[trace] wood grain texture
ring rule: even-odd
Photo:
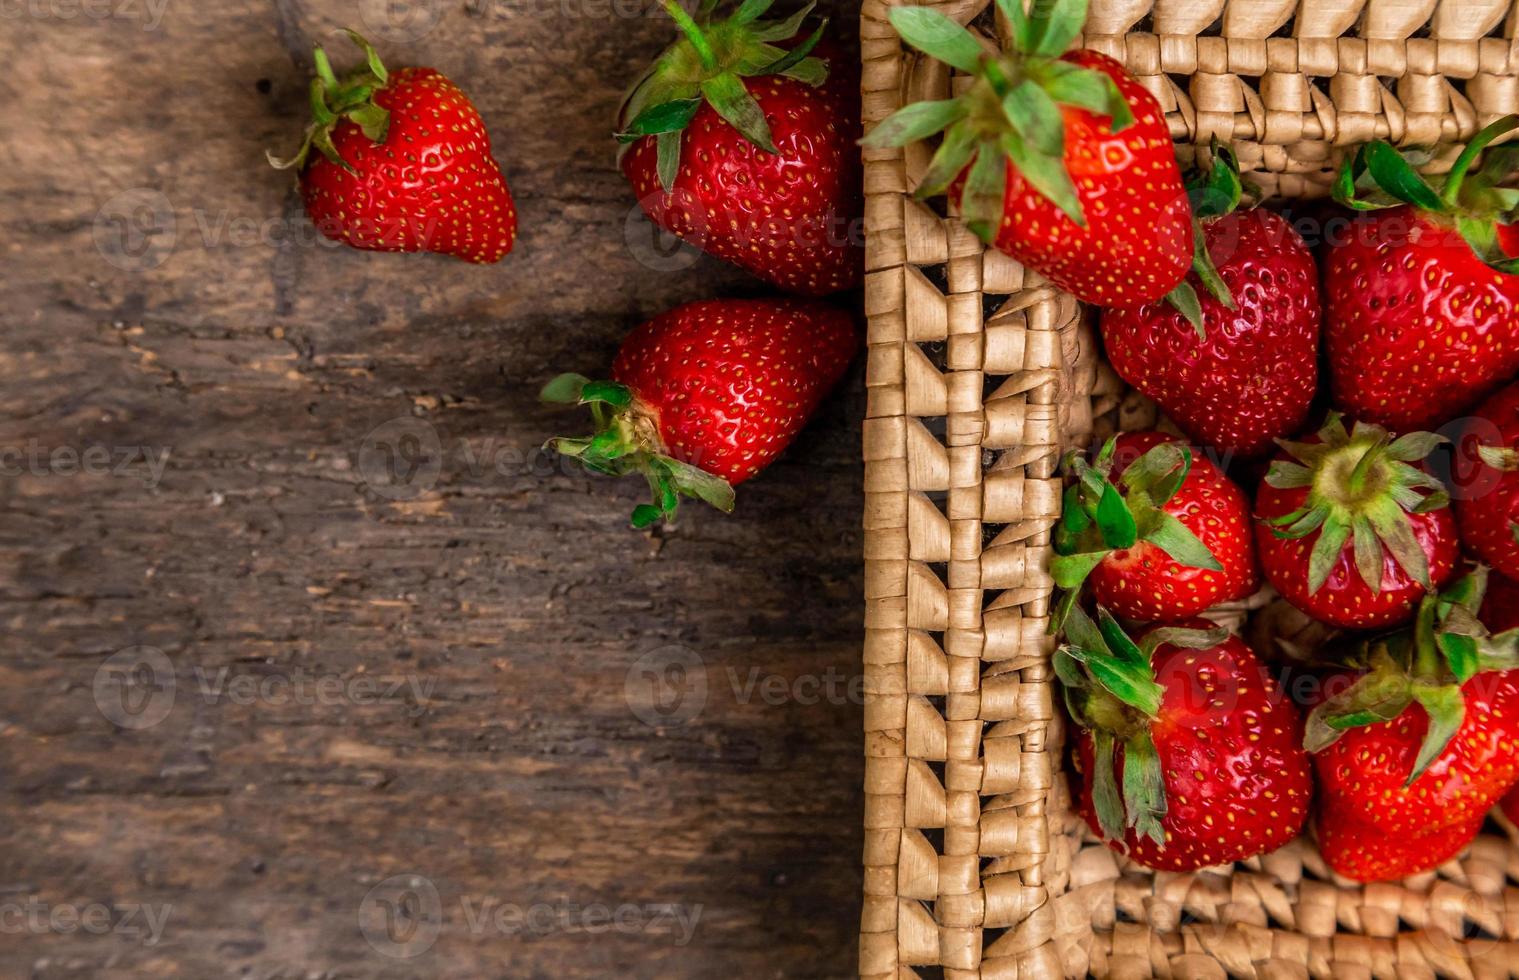
[[[861,620],[860,368],[778,466],[743,489],[734,519],[687,507],[678,529],[653,538],[623,528],[642,487],[583,475],[536,454],[543,441],[584,421],[539,407],[535,389],[557,370],[599,373],[630,326],[682,300],[764,292],[758,283],[711,260],[649,269],[650,236],[613,165],[609,126],[623,83],[670,38],[668,23],[621,0],[437,0],[436,24],[409,41],[385,40],[370,0],[30,1],[0,10],[0,217],[6,240],[0,288],[0,618],[0,977],[841,977],[853,972],[859,909],[861,719],[856,678]],[[290,149],[303,123],[310,44],[322,39],[346,66],[342,24],[368,28],[390,64],[433,64],[475,96],[518,202],[523,234],[505,263],[481,270],[446,258],[365,255],[316,242],[287,177],[264,165],[265,148]],[[395,875],[421,876],[437,890],[396,922],[410,958],[383,955],[365,934]],[[108,658],[144,646],[168,658],[173,691],[123,681]],[[122,691],[167,714],[150,728],[113,724]],[[416,462],[404,437],[438,441],[437,469],[389,468],[387,450]],[[646,667],[662,682],[666,721],[645,709]],[[857,4],[828,3],[837,25],[855,24]]]

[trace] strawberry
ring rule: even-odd
[[[393,252],[436,252],[474,263],[495,264],[513,248],[516,230],[516,210],[480,116],[466,94],[435,69],[412,67],[388,73],[372,46],[356,32],[346,33],[366,53],[367,65],[339,82],[322,48],[314,50],[317,75],[311,86],[312,121],[298,154],[286,161],[269,156],[275,168],[296,168],[307,213],[323,235],[360,249]]]
[[[1500,801],[1500,810],[1510,823],[1519,828],[1519,786],[1508,792]]]
[[[1349,432],[1338,415],[1333,415],[1318,433],[1301,442],[1280,442],[1283,448],[1258,490],[1256,539],[1264,574],[1284,599],[1308,615],[1337,627],[1370,628],[1392,625],[1410,619],[1422,596],[1450,580],[1460,551],[1443,484],[1417,465],[1443,440],[1432,433],[1414,432],[1393,440],[1385,428],[1357,423]]]
[[[794,43],[809,6],[795,16],[776,21],[759,20],[771,0],[746,0],[730,18],[712,24],[710,3],[695,20],[672,0],[660,0],[684,33],[635,83],[619,113],[620,164],[647,215],[661,228],[786,290],[807,295],[822,295],[857,286],[863,275],[863,248],[858,225],[863,208],[860,155],[854,144],[859,133],[858,78],[845,68],[854,59],[812,57],[825,27]]]
[[[1514,383],[1499,391],[1482,404],[1465,424],[1460,438],[1462,450],[1473,449],[1477,457],[1474,478],[1455,502],[1454,507],[1463,541],[1471,551],[1505,575],[1519,577],[1519,383]]]
[[[1088,6],[1084,0],[1034,4],[1028,14],[1018,0],[997,0],[1012,32],[1012,50],[992,54],[958,23],[932,7],[890,7],[890,20],[905,42],[972,77],[971,83],[957,98],[910,104],[877,125],[863,142],[868,148],[898,147],[942,131],[945,136],[915,191],[920,200],[950,191],[966,223],[982,240],[1015,258],[1080,300],[1102,306],[1129,307],[1157,300],[1179,286],[1192,260],[1194,244],[1190,214],[1165,117],[1156,99],[1114,59],[1087,49],[1063,53],[1081,32]]]
[[[640,472],[648,479],[655,501],[633,510],[635,528],[674,516],[680,494],[701,498],[727,512],[733,508],[733,487],[763,470],[792,440],[840,377],[860,344],[853,322],[846,313],[812,300],[712,300],[681,305],[636,328],[625,339],[612,365],[612,381],[595,382],[576,374],[560,375],[543,388],[542,398],[549,403],[590,405],[598,428],[593,437],[553,440],[559,453],[578,458],[591,470],[611,475]]]
[[[1237,861],[1276,849],[1298,835],[1307,815],[1312,788],[1308,760],[1300,745],[1302,719],[1248,645],[1211,623],[1198,619],[1150,629],[1134,643],[1101,606],[1096,625],[1079,606],[1072,609],[1066,624],[1067,642],[1057,654],[1055,664],[1072,718],[1081,729],[1077,745],[1078,807],[1093,830],[1142,865],[1158,870],[1182,872]]]
[[[1068,591],[1055,615],[1055,627],[1088,579],[1098,603],[1131,620],[1165,621],[1189,617],[1220,602],[1243,598],[1254,591],[1259,581],[1250,533],[1248,504],[1242,492],[1211,461],[1195,457],[1185,443],[1159,432],[1124,433],[1107,442],[1091,465],[1076,456],[1069,462],[1076,479],[1066,491],[1061,522],[1055,533],[1054,581]]]
[[[1393,835],[1341,813],[1336,807],[1321,805],[1314,823],[1320,851],[1326,862],[1336,873],[1361,882],[1392,881],[1432,870],[1455,857],[1469,845],[1481,829],[1482,819],[1464,821],[1452,826],[1412,835]]]
[[[1329,252],[1324,271],[1326,331],[1335,406],[1358,418],[1402,431],[1436,427],[1455,417],[1519,370],[1519,275],[1519,262],[1506,255],[1503,242],[1510,238],[1494,220],[1519,205],[1519,191],[1497,186],[1517,161],[1513,147],[1492,150],[1482,171],[1468,174],[1474,159],[1490,141],[1519,126],[1519,117],[1509,115],[1483,130],[1463,152],[1438,193],[1387,143],[1376,142],[1361,148],[1347,165],[1336,186],[1336,198],[1354,209],[1369,210]]]
[[[1494,633],[1506,632],[1519,626],[1519,583],[1501,574],[1492,574],[1489,579],[1487,594],[1480,616],[1481,622]]]
[[[1317,270],[1309,249],[1291,225],[1278,215],[1261,209],[1235,211],[1241,193],[1232,155],[1218,151],[1210,180],[1196,185],[1204,238],[1211,261],[1197,266],[1187,285],[1203,290],[1200,298],[1177,303],[1157,301],[1126,310],[1103,310],[1101,328],[1109,362],[1124,380],[1157,402],[1170,418],[1195,441],[1226,453],[1257,456],[1272,448],[1272,440],[1298,432],[1306,419],[1316,388],[1319,329],[1322,316]]]
[[[1303,744],[1312,752],[1324,801],[1342,816],[1395,836],[1406,837],[1476,823],[1519,778],[1519,669],[1519,630],[1492,635],[1477,619],[1486,585],[1486,571],[1480,567],[1444,593],[1423,598],[1415,626],[1363,642],[1355,659],[1364,669],[1353,681],[1316,705],[1308,718]],[[1325,687],[1331,689],[1344,678],[1331,678]]]

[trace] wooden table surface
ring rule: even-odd
[[[678,528],[650,536],[624,527],[643,485],[584,475],[537,451],[549,435],[578,433],[585,420],[540,407],[535,390],[556,371],[602,372],[630,326],[682,300],[765,292],[757,282],[716,262],[659,248],[613,164],[608,125],[625,81],[672,36],[646,0],[18,0],[0,7],[0,216],[6,239],[0,289],[0,486],[5,513],[0,537],[0,977],[842,978],[853,970],[860,884],[861,366],[780,464],[742,490],[732,519],[687,504]],[[389,63],[435,65],[475,96],[518,202],[522,230],[515,253],[497,268],[329,248],[306,224],[289,177],[266,167],[264,149],[289,150],[303,126],[311,44],[326,41],[342,67],[353,62],[340,25],[368,31]],[[825,4],[843,37],[853,35],[857,5]]]

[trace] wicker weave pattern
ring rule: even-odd
[[[1336,882],[1304,841],[1233,871],[1158,876],[1121,863],[1073,818],[1061,766],[1063,735],[1051,669],[1049,541],[1060,508],[1058,461],[1063,451],[1112,430],[1153,424],[1153,407],[1126,393],[1099,358],[1088,315],[1075,302],[908,194],[925,168],[930,150],[866,150],[868,409],[864,432],[866,475],[866,823],[860,975],[873,980],[931,975],[960,980],[1063,977],[1519,977],[1519,890],[1519,854],[1505,839],[1484,836],[1462,861],[1407,883],[1361,887]],[[1238,0],[1093,0],[1084,44],[1119,58],[1159,97],[1182,155],[1216,137],[1232,143],[1258,186],[1283,197],[1321,196],[1345,146],[1380,137],[1407,144],[1463,140],[1497,115],[1519,109],[1519,60],[1512,40],[1519,17],[1509,0],[1401,0],[1397,2]],[[864,115],[867,129],[907,101],[946,97],[956,83],[947,67],[905,51],[885,15],[895,0],[865,0],[862,21]],[[958,20],[991,29],[990,0],[952,0],[935,5]]]

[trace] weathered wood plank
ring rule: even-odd
[[[287,180],[262,165],[264,148],[287,148],[301,128],[310,42],[386,7],[368,0],[115,0],[101,6],[31,0],[8,11],[0,41],[0,216],[8,243],[0,306],[0,621],[0,975],[50,977],[835,977],[850,973],[858,911],[860,715],[852,689],[860,621],[859,371],[782,463],[742,491],[735,519],[688,509],[678,529],[654,539],[621,528],[640,488],[584,476],[536,453],[544,440],[581,422],[538,407],[535,388],[555,371],[603,368],[627,327],[681,300],[762,292],[753,280],[707,259],[669,272],[649,269],[607,135],[622,83],[669,38],[665,22],[601,0],[439,2],[431,31],[379,44],[390,63],[435,64],[476,96],[520,206],[524,234],[507,263],[482,270],[441,258],[362,255],[315,242]],[[397,874],[425,877],[416,958],[385,957],[360,927],[405,889],[374,887]],[[150,714],[123,714],[108,657],[135,646],[163,651],[174,687],[128,687]],[[437,441],[443,461],[398,487],[384,453],[408,436]],[[827,5],[846,29],[856,14],[847,0]]]

